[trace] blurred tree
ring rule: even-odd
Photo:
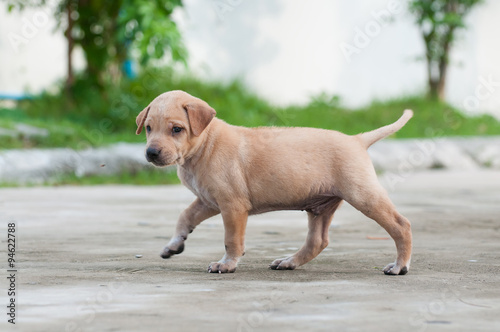
[[[146,65],[151,59],[159,59],[169,54],[173,61],[180,61],[184,63],[187,56],[187,52],[183,44],[181,35],[175,23],[170,19],[175,8],[182,6],[182,0],[155,0],[151,1],[133,0],[118,0],[112,1],[90,0],[56,0],[54,15],[57,21],[58,28],[64,27],[64,33],[68,43],[68,61],[67,86],[71,86],[74,82],[71,61],[72,50],[76,46],[80,46],[84,53],[86,61],[85,78],[102,88],[106,82],[116,82],[122,77],[122,67],[126,59],[130,57],[137,59],[142,65]],[[27,7],[42,7],[55,3],[48,0],[6,0],[9,12],[15,9],[22,10]]]
[[[410,0],[409,4],[410,12],[414,14],[416,18],[416,22],[420,27],[426,48],[426,56],[429,96],[435,99],[444,99],[446,77],[449,60],[449,55],[451,46],[455,39],[456,30],[465,28],[464,18],[471,10],[474,6],[482,2],[482,0]]]

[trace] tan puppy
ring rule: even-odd
[[[180,215],[174,235],[161,254],[164,259],[183,252],[184,243],[188,236],[203,220],[221,213],[225,230],[225,244],[226,252],[222,260],[209,264],[208,271],[221,273],[234,272],[240,259],[244,254],[244,237],[248,215],[278,210],[307,210],[309,229],[306,241],[300,250],[292,256],[275,260],[270,265],[270,269],[294,269],[312,260],[329,244],[329,228],[335,211],[344,200],[381,225],[394,239],[397,249],[397,260],[384,268],[384,273],[393,275],[406,274],[410,266],[412,239],[410,222],[395,209],[386,192],[379,183],[371,161],[366,150],[373,143],[399,130],[412,116],[412,111],[406,110],[401,118],[392,124],[367,133],[350,136],[335,131],[307,128],[283,128],[277,127],[247,128],[230,125],[214,117],[216,113],[207,103],[182,91],[170,91],[159,96],[136,117],[138,135],[145,125],[147,136],[146,159],[157,166],[178,165],[178,177],[198,198]]]

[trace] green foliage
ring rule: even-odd
[[[175,8],[182,6],[181,0],[157,0],[153,1],[123,0],[104,2],[97,0],[66,0],[61,3],[58,17],[61,17],[70,7],[75,15],[72,37],[76,44],[81,46],[85,54],[87,62],[87,79],[98,78],[97,84],[102,85],[106,79],[113,79],[115,83],[120,77],[120,67],[127,58],[135,55],[144,66],[152,59],[161,59],[168,51],[174,61],[185,61],[187,53],[176,25],[170,18]],[[70,1],[69,5],[65,2]]]
[[[454,41],[455,37],[455,30],[461,28],[466,28],[464,18],[474,6],[482,2],[482,0],[411,0],[409,4],[410,10],[415,16],[416,22],[422,30],[427,47],[427,54],[430,58],[438,60],[444,56],[448,62],[447,53],[444,46]]]
[[[138,49],[140,63],[145,66],[152,59],[159,59],[164,57],[166,49],[168,50],[173,60],[185,63],[187,56],[187,52],[182,42],[182,38],[176,24],[170,18],[175,8],[183,6],[181,0],[158,0],[154,1],[132,0],[125,0],[121,10],[122,10],[118,23],[118,36],[117,41],[125,45],[131,44],[133,49]]]
[[[91,84],[103,90],[105,85],[110,82],[115,84],[121,80],[121,67],[127,58],[137,59],[142,65],[146,65],[153,59],[161,59],[166,55],[170,55],[171,60],[185,63],[187,52],[176,24],[170,18],[175,9],[182,6],[182,0],[156,0],[152,1],[128,0],[103,1],[99,0],[58,0],[54,15],[59,28],[63,28],[69,43],[82,48],[87,63],[84,78]],[[34,0],[30,1],[12,0],[6,0],[9,12],[15,9],[22,10],[28,7],[41,7],[47,5],[47,0]],[[71,18],[71,25],[68,24],[68,18]],[[73,87],[73,91],[78,87]]]
[[[427,71],[430,97],[444,99],[444,92],[447,69],[449,61],[449,52],[452,45],[456,38],[456,31],[465,28],[464,18],[475,6],[484,0],[410,0],[409,5],[410,12],[414,14],[416,22],[420,28],[426,47],[426,51],[425,58],[427,62]]]

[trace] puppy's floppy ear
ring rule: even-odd
[[[196,136],[199,136],[212,120],[216,114],[216,111],[206,103],[201,100],[200,101],[192,102],[184,105],[184,109],[186,110],[192,133]]]
[[[140,112],[136,118],[136,123],[138,127],[137,126],[136,134],[139,135],[142,131],[142,129],[146,120],[148,114],[150,109],[150,106],[149,106]]]

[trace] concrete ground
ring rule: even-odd
[[[406,174],[389,193],[399,210],[413,222],[414,249],[411,270],[406,276],[386,276],[380,270],[395,258],[395,247],[382,228],[346,204],[336,213],[330,233],[331,243],[316,259],[294,271],[270,271],[267,266],[272,260],[295,252],[303,243],[307,230],[306,212],[279,212],[250,217],[246,240],[246,253],[235,274],[207,274],[208,263],[221,258],[224,252],[222,220],[218,216],[203,222],[188,239],[184,253],[169,260],[162,260],[158,255],[172,233],[178,215],[194,197],[181,186],[144,187],[119,186],[0,189],[2,217],[1,243],[2,267],[0,289],[2,308],[0,330],[35,331],[311,331],[500,331],[500,171],[459,172],[431,171],[423,173]],[[16,222],[17,312],[15,327],[7,323],[7,233],[7,222]]]

